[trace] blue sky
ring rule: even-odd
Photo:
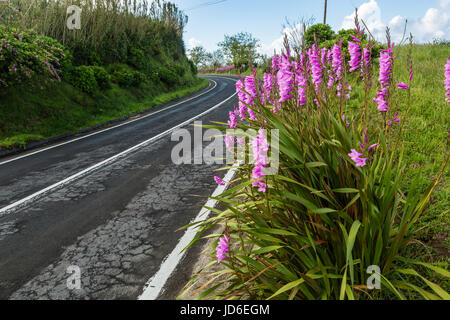
[[[194,45],[201,45],[210,51],[217,48],[217,43],[223,39],[224,34],[234,34],[241,31],[250,32],[262,42],[261,52],[270,52],[279,47],[283,30],[282,26],[286,17],[291,21],[297,21],[301,18],[307,18],[314,17],[317,22],[321,22],[323,18],[323,0],[226,0],[222,2],[213,0],[171,0],[189,15],[189,22],[186,28],[184,38],[188,48]],[[334,30],[339,30],[344,25],[351,26],[352,14],[355,7],[359,8],[362,17],[369,25],[375,35],[381,38],[387,24],[393,29],[394,39],[399,38],[403,31],[405,18],[409,21],[409,30],[415,35],[417,42],[423,42],[430,41],[434,38],[450,39],[450,0],[349,0],[328,0],[328,6],[327,23],[331,25]],[[211,5],[204,4],[221,2]]]

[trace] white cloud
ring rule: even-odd
[[[413,22],[413,30],[421,37],[423,41],[430,40],[434,38],[448,38],[450,34],[450,15],[443,10],[439,10],[435,8],[429,8],[421,20]]]
[[[187,42],[187,49],[191,49],[197,46],[199,46],[203,43],[201,41],[195,38],[190,38]]]
[[[450,0],[439,0],[440,9],[430,8],[425,12],[424,17],[413,19],[408,19],[406,34],[412,33],[416,42],[429,42],[436,38],[450,39],[450,15],[447,9],[450,8]],[[391,35],[393,42],[397,43],[402,39],[404,31],[406,18],[402,16],[398,15],[391,19],[391,21],[387,24],[382,21],[381,14],[381,10],[376,0],[371,0],[362,4],[358,9],[358,15],[360,19],[364,20],[369,29],[376,39],[380,41],[385,41],[385,30],[388,25],[391,30]],[[342,23],[342,28],[347,29],[354,28],[354,20],[355,12],[345,17]]]
[[[374,0],[370,0],[370,1],[362,4],[358,9],[358,14],[359,20],[363,20],[369,29],[372,34],[375,38],[380,39],[384,36],[385,32],[386,25],[382,22],[381,15],[381,10],[376,1]],[[341,29],[351,29],[355,28],[355,11],[353,13],[345,17],[342,24]],[[361,22],[361,28],[365,27]]]
[[[439,3],[440,3],[440,7],[445,10],[450,9],[450,0],[440,0]]]
[[[284,38],[287,34],[289,38],[291,34],[295,34],[299,35],[302,34],[303,26],[303,25],[299,23],[292,27],[285,27],[283,31],[281,36],[273,41],[268,45],[267,45],[263,43],[259,49],[259,53],[269,55],[267,56],[272,56],[274,53],[274,51],[279,54],[283,51],[284,47]]]

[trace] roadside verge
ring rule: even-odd
[[[215,82],[210,80],[209,83],[199,90],[190,93],[180,98],[158,105],[150,107],[142,111],[132,113],[128,115],[90,126],[71,132],[66,133],[48,138],[28,143],[23,147],[15,147],[11,149],[0,150],[0,159],[23,153],[50,145],[65,141],[72,138],[82,137],[103,129],[108,129],[115,126],[125,124],[130,121],[132,121],[148,115],[177,105],[195,98],[211,90],[215,87]]]

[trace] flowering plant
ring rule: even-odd
[[[43,75],[51,81],[61,81],[60,72],[62,62],[66,56],[63,46],[56,41],[47,37],[39,36],[32,31],[0,25],[0,87],[8,87],[19,83],[23,83],[31,80],[36,75]]]
[[[199,224],[200,233],[219,224],[225,227],[227,256],[216,256],[226,269],[212,274],[211,286],[199,296],[211,296],[220,299],[373,299],[393,298],[404,299],[411,290],[426,299],[450,299],[449,294],[439,286],[418,273],[413,266],[419,265],[432,271],[439,277],[450,278],[449,272],[430,264],[405,258],[401,252],[413,239],[412,227],[421,216],[443,172],[421,193],[401,190],[400,183],[404,169],[402,162],[403,154],[399,133],[402,125],[397,91],[408,90],[412,87],[412,61],[408,66],[410,73],[409,84],[400,83],[396,87],[392,66],[394,62],[393,47],[388,38],[388,49],[380,53],[379,88],[373,83],[374,64],[370,59],[371,46],[361,46],[359,39],[364,32],[357,27],[348,66],[338,43],[331,49],[319,50],[316,45],[294,57],[286,46],[284,55],[272,58],[272,71],[259,80],[253,75],[240,80],[236,85],[240,103],[228,122],[229,128],[278,129],[280,139],[277,151],[260,134],[252,142],[253,155],[258,155],[253,163],[241,165],[231,188],[216,198],[224,204],[225,210],[216,210],[217,216]],[[357,110],[348,108],[352,95],[350,83],[351,79],[364,82],[363,103]],[[279,152],[279,172],[271,176],[261,174],[262,168],[267,165],[265,152]],[[380,280],[381,290],[372,290],[370,272],[375,265],[379,270],[375,276]],[[428,290],[407,279],[411,276],[423,281]],[[236,138],[228,135],[226,140],[227,148],[233,148]],[[222,239],[217,252],[223,252],[224,244]],[[212,280],[225,275],[223,281]],[[226,131],[227,127],[213,126]],[[213,243],[215,249],[218,240]]]

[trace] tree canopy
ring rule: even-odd
[[[225,57],[231,62],[237,65],[246,64],[248,65],[250,61],[254,62],[259,56],[257,52],[259,46],[259,40],[253,37],[251,33],[245,32],[241,32],[231,36],[225,35],[224,41],[220,42],[217,46],[221,47]]]

